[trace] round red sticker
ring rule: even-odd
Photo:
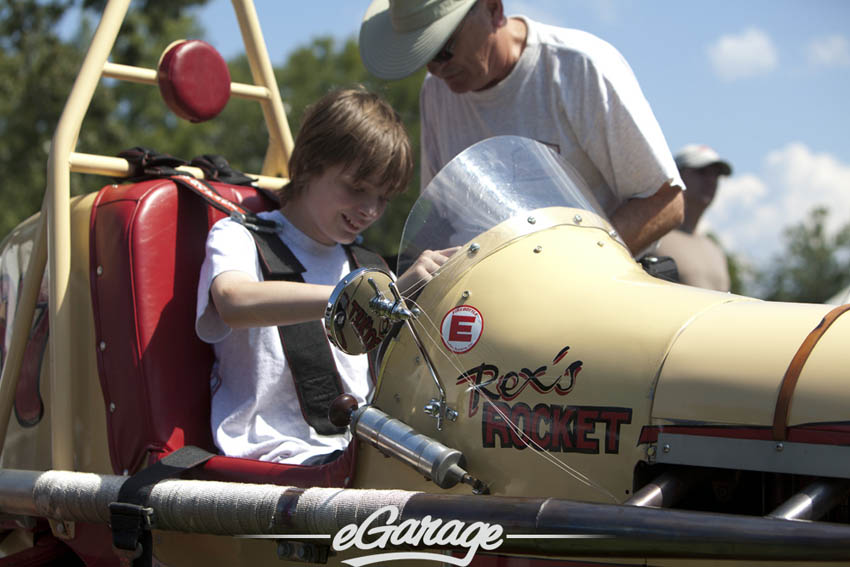
[[[465,305],[456,307],[448,312],[444,317],[441,324],[441,332],[442,340],[447,349],[458,354],[467,352],[475,346],[480,338],[483,331],[483,318],[480,312],[474,307]]]

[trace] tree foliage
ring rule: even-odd
[[[828,210],[822,206],[813,210],[804,221],[785,230],[784,237],[786,248],[784,253],[775,257],[772,266],[759,274],[757,282],[762,290],[761,295],[767,300],[821,303],[829,299],[850,282],[850,223],[832,234],[827,230]]]
[[[39,209],[45,184],[46,159],[51,137],[93,31],[92,16],[103,8],[106,0],[0,0],[0,71],[5,80],[0,82],[0,171],[4,172],[0,213],[0,235],[5,235],[21,220]],[[86,117],[76,151],[112,155],[138,144],[186,159],[205,153],[223,154],[235,168],[248,172],[259,172],[268,142],[261,109],[255,102],[232,98],[220,116],[209,122],[194,125],[179,119],[166,109],[156,88],[114,81],[102,81]],[[850,272],[850,224],[833,236],[826,232],[827,210],[818,209],[803,223],[786,231],[787,250],[768,268],[755,268],[729,253],[730,275],[734,292],[755,294],[769,299],[799,301],[824,301],[847,283]],[[361,85],[384,96],[402,116],[418,159],[420,134],[418,98],[424,71],[400,81],[386,82],[372,77],[362,65],[355,40],[319,37],[291,53],[284,65],[274,69],[293,134],[297,134],[305,108],[332,89]],[[154,69],[163,50],[176,38],[204,37],[190,7],[202,5],[208,0],[139,0],[128,15],[110,60]],[[386,256],[394,256],[406,215],[418,194],[418,172],[406,193],[394,199],[383,218],[364,235],[367,244]],[[78,32],[71,37],[59,37],[59,22],[71,9],[83,12]],[[252,83],[248,60],[241,55],[228,62],[233,81]],[[71,188],[75,193],[98,190],[105,180],[74,175]]]
[[[0,84],[0,167],[6,174],[3,190],[4,207],[0,211],[0,234],[5,234],[21,220],[39,209],[46,180],[46,161],[50,140],[94,29],[91,18],[105,6],[105,0],[0,0],[0,69],[8,79]],[[233,97],[219,118],[202,124],[191,124],[177,118],[165,107],[156,88],[118,81],[101,81],[85,120],[76,149],[80,152],[113,155],[132,146],[145,146],[186,159],[206,153],[223,154],[238,170],[259,172],[269,140],[259,103]],[[297,132],[305,107],[332,89],[362,85],[385,96],[403,118],[418,156],[418,94],[422,73],[406,80],[390,83],[371,78],[361,63],[355,39],[338,42],[331,38],[318,38],[292,53],[284,65],[275,70],[293,134]],[[144,0],[130,10],[109,60],[128,65],[155,68],[162,51],[176,38],[204,37],[189,7],[204,4],[207,0]],[[406,194],[396,198],[382,219],[365,236],[368,244],[387,256],[394,254],[406,213],[418,193],[418,177]],[[78,33],[70,40],[59,37],[59,22],[71,9],[83,12]],[[228,62],[233,81],[252,83],[247,57],[239,56]],[[105,180],[73,175],[71,190],[75,193],[97,190]]]
[[[0,210],[0,234],[5,235],[21,220],[39,210],[46,182],[46,163],[50,142],[94,29],[89,8],[100,8],[103,2],[66,0],[0,0],[0,71],[5,79],[0,84],[0,171],[4,172],[2,192],[4,205]],[[78,140],[77,151],[113,155],[130,146],[147,144],[155,146],[173,138],[167,127],[160,127],[166,113],[155,89],[113,82],[102,81],[94,96]],[[186,7],[203,4],[207,0],[147,0],[152,9],[132,11],[122,27],[122,32],[112,55],[112,61],[154,67],[161,52],[173,38],[196,35],[199,31],[192,18],[184,14]],[[70,9],[81,11],[80,28],[70,39],[59,37],[59,23]],[[96,190],[99,182],[90,177],[72,176],[72,193]],[[166,11],[170,18],[161,18]]]

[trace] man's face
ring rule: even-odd
[[[719,178],[722,173],[722,167],[718,164],[714,164],[697,169],[691,168],[684,168],[680,173],[687,189],[685,195],[689,204],[693,203],[694,205],[706,208],[710,205],[715,196],[718,185]]]
[[[460,93],[481,90],[490,86],[496,82],[492,66],[495,28],[492,24],[489,3],[484,0],[479,0],[457,27],[446,43],[452,54],[451,58],[445,61],[430,61],[426,67],[430,73],[442,79],[453,92]]]

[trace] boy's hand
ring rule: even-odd
[[[452,256],[461,247],[458,246],[438,251],[426,250],[419,256],[412,266],[399,277],[396,284],[402,295],[406,295],[415,286],[420,286],[427,282],[432,278],[432,274]]]

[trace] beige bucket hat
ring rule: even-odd
[[[442,48],[476,0],[372,0],[360,27],[359,46],[362,60],[367,69],[378,78],[395,80],[408,76],[427,64]]]

